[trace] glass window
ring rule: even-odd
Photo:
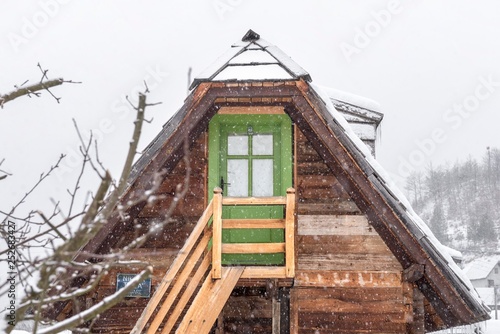
[[[228,190],[227,195],[234,197],[248,197],[248,159],[228,159],[227,161],[228,171],[227,169],[228,181]]]
[[[231,155],[248,155],[248,136],[244,135],[229,135],[228,138],[228,154]]]
[[[252,137],[252,147],[253,155],[273,155],[273,135],[271,134],[257,134]]]
[[[273,196],[273,159],[256,159],[252,161],[252,188],[253,196],[258,197],[269,196]]]

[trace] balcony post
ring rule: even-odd
[[[221,279],[221,263],[222,241],[222,189],[218,187],[214,188],[213,205],[213,221],[212,226],[213,230],[212,249],[212,279]]]
[[[294,247],[295,225],[295,189],[291,188],[287,188],[286,203],[285,228],[285,254],[286,276],[288,278],[293,278],[295,275],[295,251]]]

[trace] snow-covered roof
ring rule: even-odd
[[[485,279],[491,272],[494,268],[500,261],[500,255],[495,255],[493,256],[485,257],[477,259],[466,265],[467,266],[463,269],[470,280],[474,280]]]
[[[221,56],[210,66],[194,78],[193,82],[189,88],[193,90],[200,82],[213,81],[249,81],[266,80],[270,81],[279,80],[295,80],[301,78],[307,81],[311,80],[310,75],[287,55],[277,47],[269,43],[263,39],[256,33],[249,29],[241,41],[236,43],[225,53]]]
[[[444,265],[448,267],[455,276],[457,284],[461,284],[465,287],[478,304],[487,307],[481,299],[474,288],[470,280],[464,272],[455,262],[449,252],[449,248],[442,245],[422,219],[416,214],[406,197],[389,176],[385,170],[375,159],[368,148],[355,133],[347,121],[334,106],[328,94],[319,86],[312,83],[310,84],[324,103],[337,124],[341,127],[350,140],[364,157],[366,161],[373,170],[379,185],[383,187],[387,194],[395,200],[398,206],[399,212],[405,216],[403,220],[407,225],[424,249],[439,256],[438,260]]]
[[[494,295],[495,297],[494,288],[492,287],[488,288],[476,288],[477,291],[480,296],[485,303],[490,306],[495,304],[495,300]]]
[[[331,100],[335,107],[340,107],[345,106],[346,110],[350,106],[352,106],[352,112],[360,115],[358,116],[369,118],[379,122],[382,120],[383,116],[381,113],[381,106],[377,101],[361,96],[340,90],[329,87],[319,86],[328,96],[330,100]]]

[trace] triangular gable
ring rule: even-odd
[[[244,37],[242,41],[233,45],[229,50],[215,61],[211,66],[194,78],[193,82],[189,88],[192,89],[202,82],[215,81],[241,81],[264,80],[292,80],[303,79],[307,81],[311,81],[310,75],[301,67],[277,47],[260,38],[259,35],[250,30]]]
[[[263,47],[255,41],[248,42],[229,54],[218,69],[207,71],[213,73],[205,78],[200,77],[193,84],[194,89],[183,106],[163,128],[134,166],[129,182],[129,187],[122,199],[122,203],[138,197],[152,186],[159,173],[167,173],[173,169],[182,156],[182,145],[185,140],[192,144],[206,128],[210,119],[228,99],[245,99],[257,105],[277,103],[283,106],[294,123],[314,145],[316,150],[334,173],[342,186],[352,197],[357,206],[369,217],[370,222],[405,269],[416,265],[424,268],[423,276],[415,279],[417,285],[447,325],[452,326],[480,321],[488,318],[487,309],[474,291],[470,283],[426,226],[414,212],[399,191],[390,183],[383,170],[373,158],[362,142],[353,133],[343,117],[338,115],[328,96],[321,94],[321,89],[306,83],[311,77],[303,74],[288,80],[262,85],[244,82],[228,85],[223,82],[209,82],[228,65],[229,61],[247,50],[274,50],[269,44],[259,39]],[[112,247],[127,224],[115,214],[94,239],[83,248],[84,253],[107,252]],[[130,219],[134,219],[146,203],[139,203],[129,210]]]

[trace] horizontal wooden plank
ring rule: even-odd
[[[276,197],[223,197],[223,202],[222,200],[223,205],[286,205],[286,198],[282,196],[278,196]]]
[[[401,278],[401,272],[381,271],[339,271],[307,270],[305,271],[297,271],[296,274],[294,284],[295,287],[350,287],[354,288],[361,287],[402,287]]]
[[[377,254],[352,254],[347,256],[344,254],[329,254],[325,255],[307,254],[298,254],[298,270],[337,270],[370,271],[402,271],[401,265],[393,256],[389,256]]]
[[[284,106],[224,106],[219,109],[218,114],[284,114]]]
[[[201,216],[205,208],[204,197],[197,193],[190,193],[192,194],[187,194],[184,198],[174,204],[174,196],[170,195],[165,198],[162,198],[156,201],[154,204],[145,206],[141,212],[140,211],[139,217],[144,218],[154,218],[163,217],[168,211],[172,205],[176,205],[172,215],[175,217],[178,216],[192,216],[194,215]]]
[[[298,215],[298,234],[301,235],[377,235],[377,233],[369,223],[366,217],[362,215]]]
[[[361,214],[360,210],[353,201],[340,199],[341,200],[330,200],[327,202],[322,202],[317,199],[313,200],[306,200],[299,198],[297,209],[297,213],[300,215],[317,215],[340,214]]]
[[[392,254],[381,238],[377,235],[299,235],[297,238],[297,244],[298,252],[302,254],[326,254],[368,254],[366,253],[392,256]]]
[[[311,312],[358,313],[373,314],[396,313],[404,313],[406,309],[403,300],[402,288],[360,288],[356,289],[348,288],[300,288],[297,292],[298,303],[300,312],[306,313]]]
[[[285,252],[285,243],[234,243],[228,244],[230,243],[222,244],[222,253],[229,254],[241,254],[264,253],[281,253]]]
[[[406,333],[406,323],[402,320],[399,312],[380,314],[346,313],[327,312],[315,313],[303,313],[299,312],[299,333],[322,334],[329,334],[333,333],[350,334],[368,333],[373,334],[395,334]]]
[[[262,267],[256,266],[248,266],[244,268],[244,270],[241,279],[245,279],[266,278],[266,279],[273,278],[286,278],[286,267],[270,267],[266,266]]]
[[[285,219],[222,219],[222,227],[227,229],[232,228],[246,228],[244,229],[253,228],[272,228],[285,229]]]

